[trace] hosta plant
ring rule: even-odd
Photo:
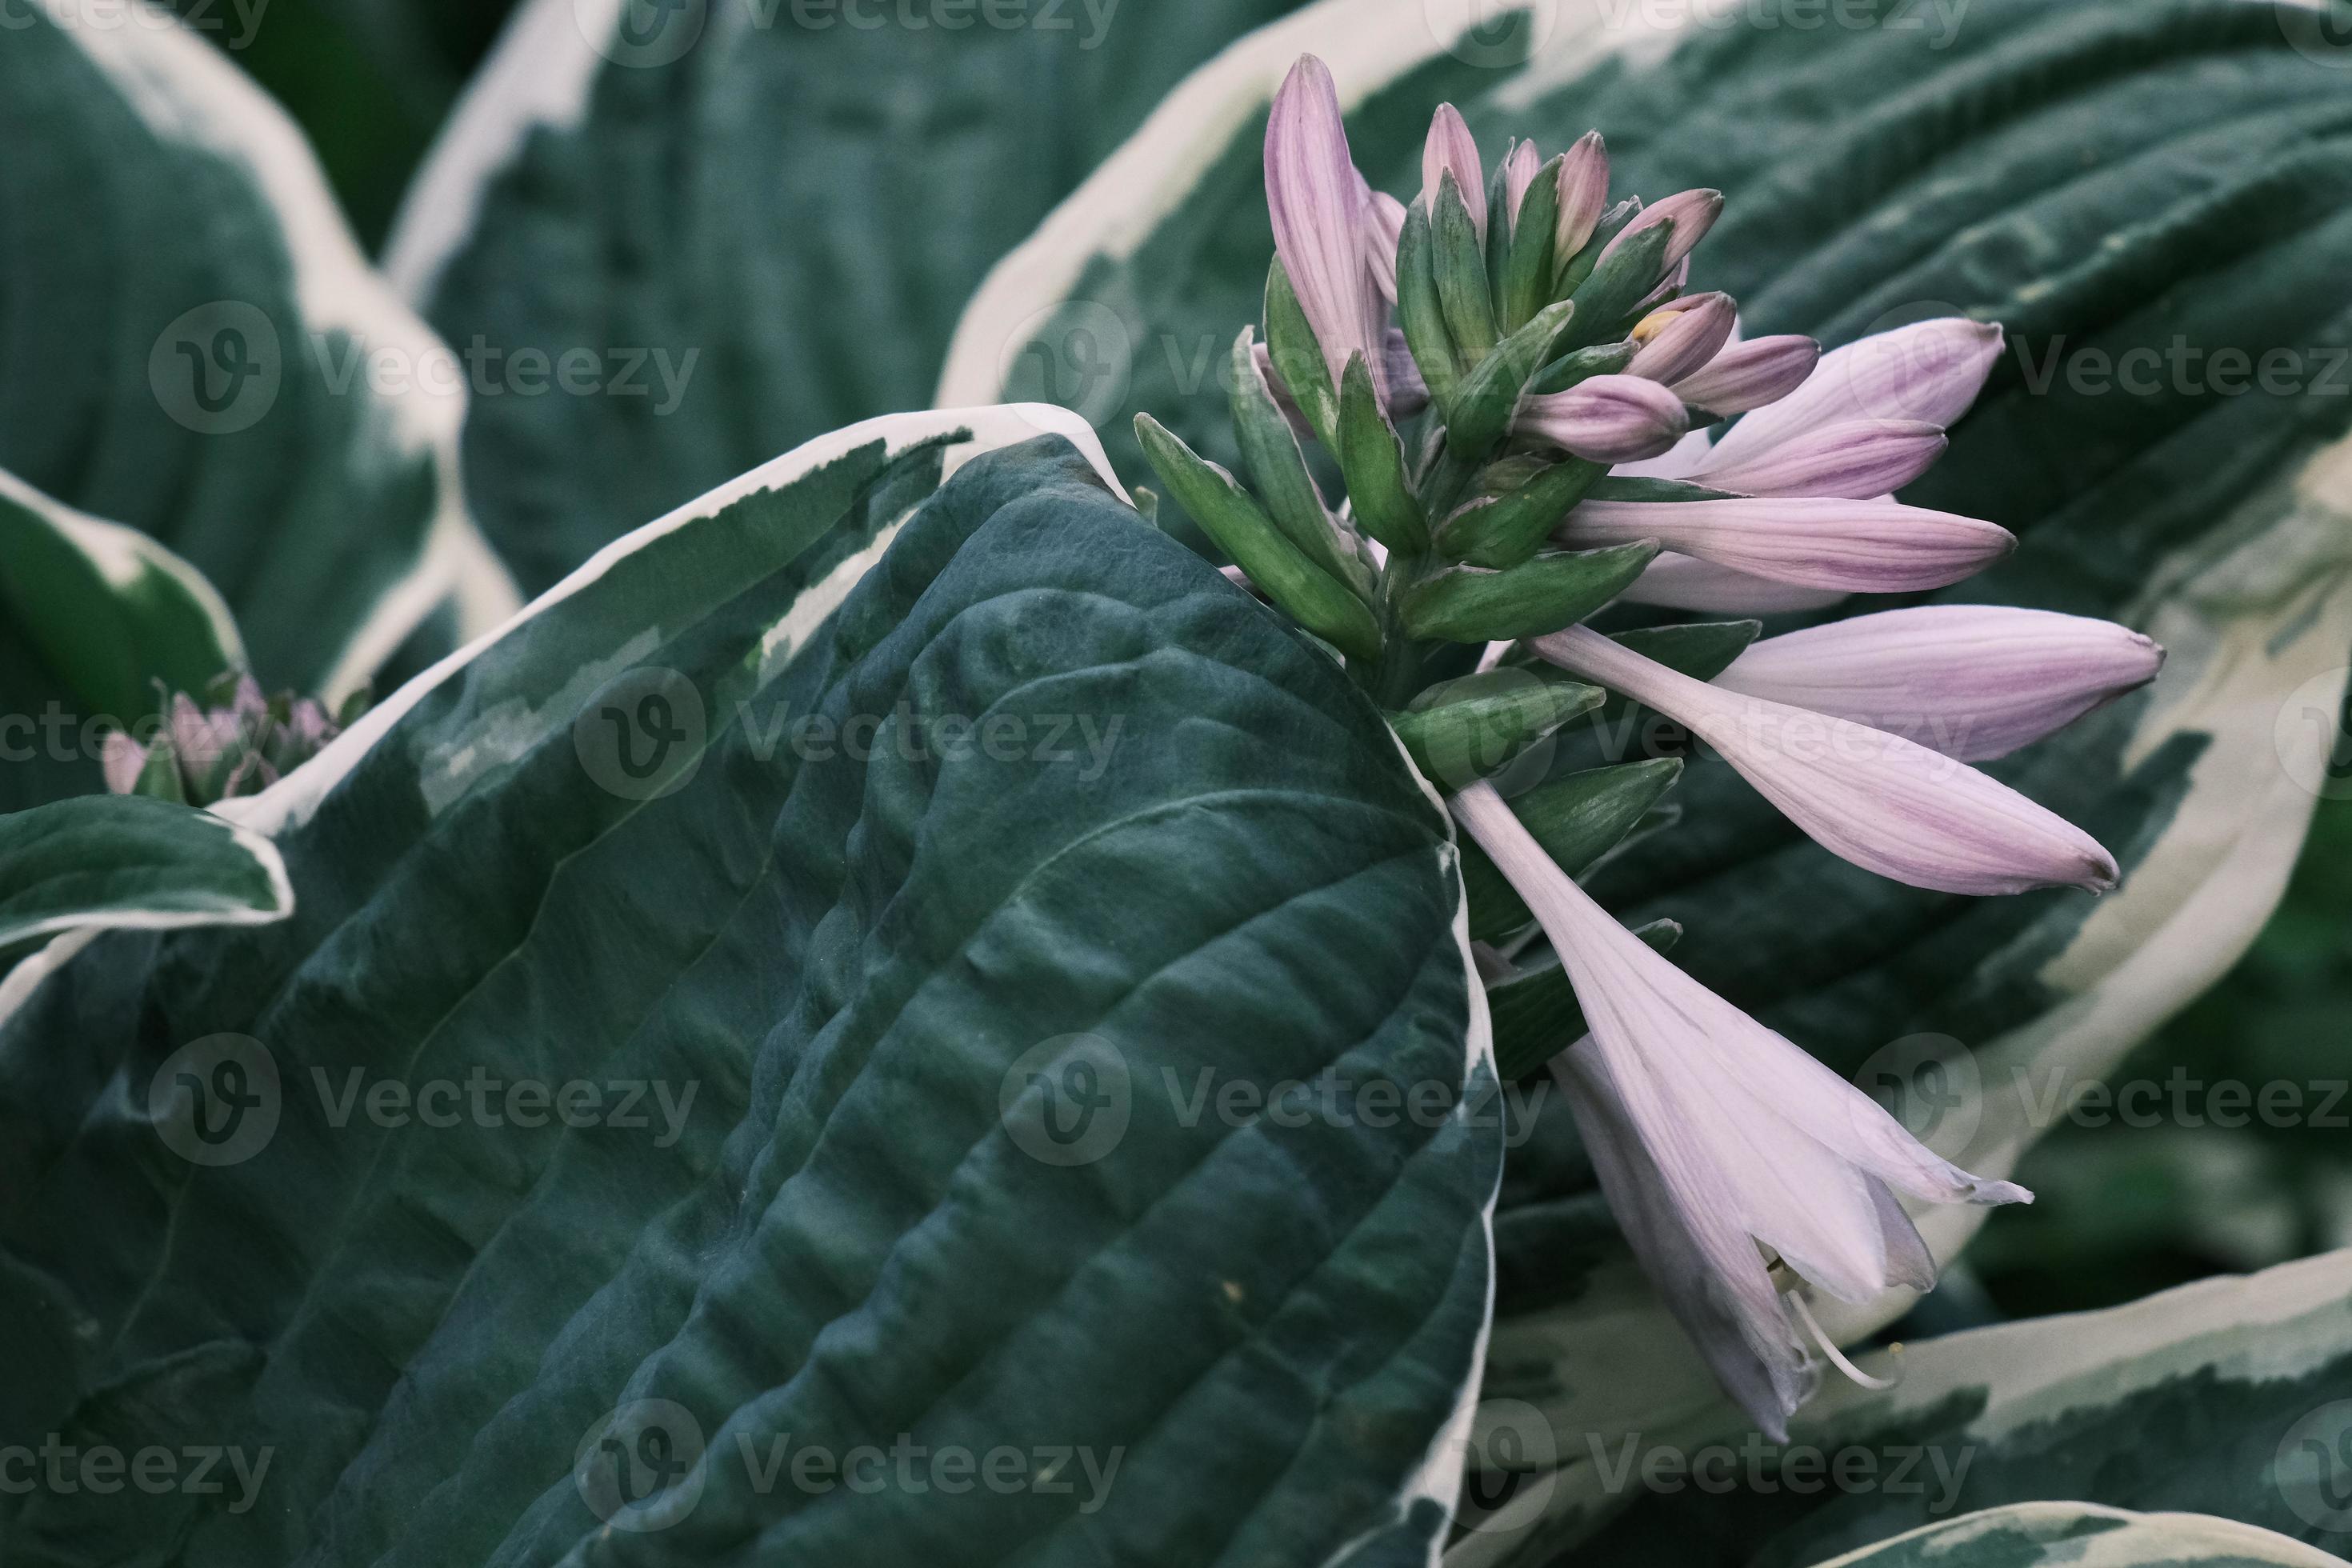
[[[2252,935],[2311,805],[2275,717],[2352,647],[2336,408],[2320,391],[2108,403],[2031,370],[2063,339],[2116,355],[2183,330],[2257,351],[2336,335],[2352,153],[2326,38],[2242,0],[1977,9],[1940,45],[1888,5],[1826,33],[1540,5],[1463,32],[1423,0],[1184,5],[1080,31],[763,26],[757,7],[528,4],[410,195],[381,279],[359,257],[290,125],[188,29],[85,27],[47,0],[0,39],[6,295],[55,303],[0,328],[0,672],[12,710],[58,716],[0,817],[0,1556],[11,1563],[2322,1563],[2343,1541],[2352,1347],[2341,1253],[2082,1317],[1969,1325],[1962,1247],[2016,1183],[2043,1098],[2097,1074]],[[378,373],[473,344],[670,365],[675,397],[538,396]]]

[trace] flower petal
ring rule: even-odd
[[[1801,386],[1813,372],[1822,353],[1817,342],[1801,336],[1778,335],[1735,342],[1722,351],[1706,366],[1674,385],[1685,403],[1722,416],[1738,414],[1778,401]]]
[[[1483,243],[1487,232],[1486,186],[1482,164],[1474,138],[1459,111],[1450,103],[1443,103],[1435,110],[1424,146],[1423,203],[1426,211],[1435,216],[1443,174],[1452,173],[1479,237]]]
[[[1539,655],[1586,679],[1600,682],[1688,726],[1801,828],[1840,858],[1905,884],[1973,896],[2007,893],[2050,886],[2077,886],[2099,892],[2114,886],[2119,875],[2114,858],[2085,833],[2008,786],[1911,741],[1846,720],[1724,689],[1677,673],[1582,626],[1534,640]]]
[[[1675,502],[1587,501],[1574,509],[1557,535],[1565,545],[1582,547],[1656,538],[1665,549],[1798,586],[1843,592],[1909,592],[1944,586],[1968,577],[2014,549],[2014,536],[1988,521],[1881,500],[1767,497]]]
[[[1721,192],[1710,188],[1681,191],[1644,208],[1602,249],[1602,260],[1634,236],[1670,219],[1675,226],[1661,264],[1661,275],[1670,274],[1712,228],[1725,204]]]
[[[1402,203],[1384,193],[1371,191],[1367,184],[1364,189],[1369,222],[1364,226],[1368,264],[1385,305],[1392,306],[1397,300],[1396,260],[1399,242],[1408,214]]]
[[[1737,307],[1728,295],[1712,292],[1686,297],[1644,319],[1634,330],[1633,338],[1643,344],[1624,372],[1671,385],[1689,376],[1714,359],[1728,341],[1737,321]]]
[[[1717,614],[1745,616],[1802,611],[1827,607],[1848,597],[1843,590],[1823,590],[1777,582],[1686,555],[1662,552],[1622,595],[1619,601]]]
[[[134,792],[147,762],[147,748],[121,731],[110,730],[105,733],[101,745],[101,772],[106,789],[110,794],[127,795]]]
[[[1608,157],[1601,133],[1591,131],[1569,149],[1559,174],[1559,192],[1555,255],[1563,265],[1588,244],[1607,205],[1610,171]]]
[[[1266,195],[1278,258],[1321,348],[1335,385],[1341,381],[1348,360],[1360,351],[1375,357],[1380,341],[1370,315],[1376,290],[1368,268],[1362,181],[1350,158],[1333,80],[1320,59],[1306,55],[1294,66],[1273,104],[1265,145]]]
[[[1740,1226],[1727,1194],[1684,1204],[1637,1132],[1604,1057],[1589,1035],[1554,1060],[1553,1068],[1583,1140],[1602,1192],[1640,1265],[1726,1391],[1766,1435],[1777,1442],[1787,1441],[1787,1418],[1818,1390],[1821,1372],[1793,1324],[1754,1242]]]
[[[1535,142],[1529,139],[1515,142],[1506,156],[1503,167],[1508,220],[1515,231],[1525,196],[1541,168]]]
[[[2033,609],[1975,605],[1927,605],[1857,616],[1764,640],[1748,647],[1715,682],[1726,689],[1844,718],[1905,735],[1961,762],[1999,758],[2057,731],[2089,710],[2155,678],[2165,654],[2149,637],[2114,623]]]
[[[1923,422],[1886,419],[1844,421],[1806,432],[1742,460],[1723,461],[1715,453],[1696,478],[1710,488],[1759,496],[1802,496],[1865,500],[1885,497],[1918,478],[1944,453],[1948,443],[1939,426]]]
[[[1940,318],[1860,340],[1823,356],[1811,376],[1793,392],[1732,427],[1718,443],[1718,454],[1725,461],[1744,460],[1810,429],[1858,418],[1902,418],[1948,427],[1969,407],[2001,353],[2002,328],[1964,318]]]
[[[1581,458],[1610,463],[1655,458],[1670,449],[1683,436],[1688,420],[1683,405],[1671,391],[1653,381],[1625,374],[1592,376],[1564,392],[1530,396],[1521,403],[1513,426],[1517,430],[1546,439]]]

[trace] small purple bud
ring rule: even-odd
[[[1594,376],[1564,392],[1530,396],[1521,403],[1514,426],[1520,432],[1548,440],[1575,455],[1599,462],[1627,462],[1654,457],[1671,447],[1687,427],[1687,416],[1681,402],[1671,391],[1653,381],[1626,374]]]

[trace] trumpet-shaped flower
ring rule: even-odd
[[[2095,708],[2155,679],[2165,654],[2150,638],[2114,623],[2041,610],[1986,605],[1928,605],[1862,616],[1767,639],[1749,647],[1714,683],[1719,689],[1894,731],[1962,762],[1995,759],[2054,732]]]
[[[1685,676],[1583,626],[1535,639],[1537,652],[1563,669],[1605,685],[1685,725],[1706,742],[1798,826],[1831,851],[1875,873],[1912,886],[1972,895],[2006,894],[2048,886],[2075,886],[2100,892],[2115,885],[2118,873],[2114,858],[2087,834],[2002,784],[1915,742],[1844,719],[1732,691]]]
[[[1759,1243],[1808,1281],[1843,1300],[1864,1303],[1890,1287],[1932,1288],[1935,1264],[1894,1193],[1930,1202],[1994,1204],[2031,1200],[2021,1187],[1976,1177],[1927,1149],[1880,1105],[1801,1049],[1724,1001],[1639,941],[1555,866],[1491,785],[1479,783],[1454,798],[1454,815],[1522,894],[1564,964],[1592,1032],[1570,1056],[1565,1077],[1597,1166],[1633,1242],[1727,1389],[1777,1437],[1811,1384],[1802,1342],[1769,1274]]]

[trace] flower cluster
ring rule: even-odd
[[[203,706],[184,691],[172,694],[145,742],[120,730],[107,733],[101,762],[106,788],[112,794],[139,794],[198,806],[261,791],[319,752],[366,708],[366,694],[356,694],[333,716],[315,700],[284,692],[267,698],[250,675],[233,671],[215,680]]]
[[[1608,636],[1582,623],[1617,602],[1736,616],[1826,607],[1854,593],[1911,593],[1955,584],[2015,547],[1999,525],[1894,500],[1937,459],[2000,355],[2000,328],[1969,320],[1931,320],[1827,353],[1802,336],[1742,337],[1733,300],[1688,289],[1696,252],[1724,207],[1717,191],[1612,201],[1608,152],[1594,133],[1547,162],[1531,142],[1513,142],[1489,177],[1467,123],[1450,105],[1435,111],[1412,205],[1376,192],[1353,164],[1329,73],[1304,58],[1278,93],[1266,131],[1265,178],[1275,245],[1261,342],[1246,328],[1234,345],[1234,426],[1248,483],[1144,416],[1138,433],[1166,489],[1234,561],[1229,574],[1329,646],[1377,703],[1511,896],[1515,936],[1476,953],[1489,980],[1513,980],[1548,942],[1590,1032],[1545,1045],[1628,1239],[1728,1392],[1776,1437],[1819,1377],[1808,1291],[1863,1304],[1892,1288],[1931,1289],[1937,1268],[1897,1194],[1923,1204],[2028,1202],[2022,1188],[1971,1175],[1925,1148],[1873,1099],[1703,987],[1596,904],[1572,876],[1608,845],[1551,837],[1489,781],[1527,747],[1612,693],[1680,721],[1823,847],[1883,877],[1959,895],[2116,885],[2116,862],[2085,833],[1969,764],[2022,747],[2156,675],[2162,650],[2124,626],[2034,610],[1944,605],[1861,615],[1760,640],[1754,619]],[[1581,801],[1640,795],[1612,832],[1622,836],[1661,784],[1637,763],[1572,775]],[[1346,489],[1335,510],[1324,488],[1335,469]]]

